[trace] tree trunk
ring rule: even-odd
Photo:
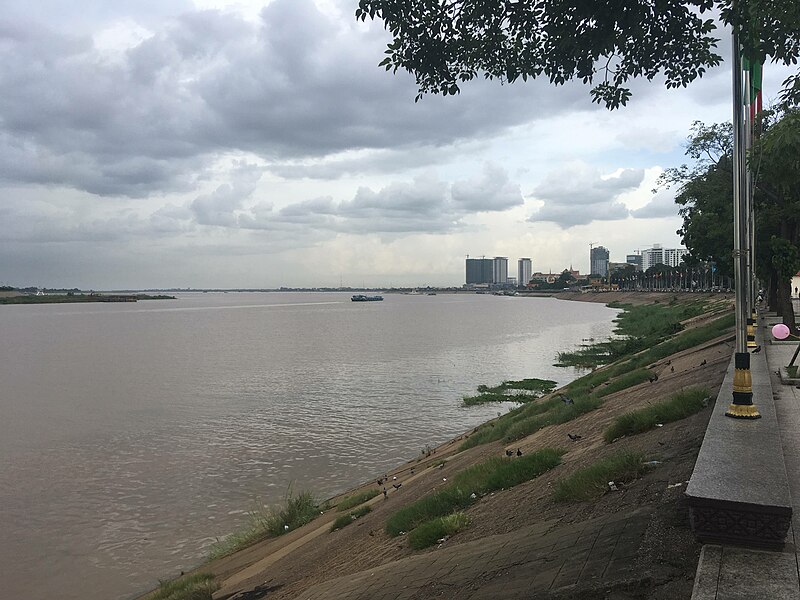
[[[793,335],[797,335],[798,331],[795,322],[795,318],[792,301],[792,297],[791,278],[780,281],[779,290],[780,303],[783,309],[780,314],[782,318],[783,323],[789,327],[789,329]]]
[[[778,276],[774,269],[770,268],[769,282],[768,287],[768,303],[769,309],[776,312],[776,314],[781,315],[778,299]]]

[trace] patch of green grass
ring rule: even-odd
[[[594,392],[599,398],[640,384],[646,381],[653,377],[653,373],[649,369],[641,368],[620,376],[601,388]]]
[[[209,558],[214,559],[229,555],[260,541],[268,537],[276,537],[298,528],[309,522],[319,515],[319,506],[313,495],[306,490],[295,496],[290,485],[282,507],[261,507],[250,514],[250,522],[245,528],[230,535],[212,545]]]
[[[702,314],[710,308],[707,301],[701,300],[688,303],[653,304],[636,306],[624,304],[618,304],[613,307],[624,309],[614,320],[616,324],[615,333],[620,337],[601,342],[570,352],[564,352],[557,355],[557,366],[573,366],[581,368],[589,368],[610,363],[625,357],[635,354],[655,345],[682,330],[682,321]]]
[[[554,497],[557,501],[585,501],[594,499],[604,495],[608,488],[608,482],[623,483],[631,481],[637,478],[647,471],[648,466],[644,464],[644,455],[639,453],[625,452],[610,457],[578,471],[571,476],[557,482]]]
[[[413,530],[409,535],[409,543],[412,549],[418,550],[426,548],[436,544],[444,538],[448,537],[466,528],[470,523],[469,517],[462,512],[457,512],[452,514],[425,522]]]
[[[574,404],[566,404],[556,397],[557,404],[545,413],[519,420],[508,427],[504,436],[506,442],[516,441],[534,433],[546,426],[559,424],[567,422],[581,415],[596,409],[602,405],[602,400],[595,397],[586,397],[582,398],[570,396],[573,400]]]
[[[471,406],[493,402],[511,402],[526,403],[539,398],[544,394],[552,392],[557,384],[555,381],[532,378],[513,381],[505,381],[496,387],[489,387],[485,385],[478,386],[479,395],[463,397],[463,406]],[[507,394],[507,390],[522,390],[530,393]]]
[[[358,506],[380,494],[380,490],[376,489],[369,489],[371,490],[366,490],[345,498],[337,505],[337,511],[343,511]]]
[[[152,595],[148,597],[148,600],[211,600],[213,593],[221,587],[214,580],[214,576],[207,573],[200,573],[198,574],[186,576],[176,580],[165,582],[161,582],[158,589]]]
[[[464,509],[477,500],[478,496],[493,491],[513,486],[536,477],[560,464],[563,450],[546,448],[524,456],[511,459],[503,457],[494,457],[484,462],[470,467],[458,473],[449,484],[394,513],[387,521],[386,530],[391,536],[396,536],[405,531],[410,531],[423,523]]]
[[[367,514],[372,510],[370,506],[363,506],[345,515],[339,516],[333,523],[330,530],[332,532],[342,528],[350,524],[357,519]]]
[[[698,412],[707,406],[709,392],[708,388],[689,388],[674,395],[665,401],[654,404],[643,409],[627,413],[617,418],[613,425],[604,432],[604,439],[609,443],[624,436],[634,435],[655,428],[657,423],[667,423],[680,420]]]

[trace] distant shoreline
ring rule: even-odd
[[[0,293],[0,305],[39,304],[65,303],[112,302],[136,302],[140,300],[157,300],[176,299],[176,296],[162,295],[134,294],[46,294],[38,295],[17,293],[5,295]]]

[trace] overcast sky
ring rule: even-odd
[[[630,106],[612,113],[591,103],[587,87],[575,84],[556,88],[539,81],[501,86],[498,82],[472,81],[458,97],[427,96],[415,104],[416,85],[408,74],[391,74],[378,67],[388,38],[381,25],[354,21],[357,0],[282,0],[244,2],[173,0],[102,1],[0,0],[0,284],[93,288],[337,286],[462,285],[465,256],[509,256],[509,274],[515,274],[517,257],[531,257],[534,271],[589,270],[589,244],[608,246],[613,262],[655,243],[677,247],[680,222],[671,192],[650,193],[661,169],[683,163],[683,146],[692,121],[719,122],[730,119],[730,72],[725,65],[686,89],[668,91],[658,83],[636,82]],[[768,65],[765,71],[765,97],[774,98],[787,70]]]

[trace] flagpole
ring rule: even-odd
[[[745,196],[747,184],[745,154],[746,145],[743,115],[743,95],[741,57],[738,35],[734,29],[732,42],[733,59],[732,64],[733,118],[733,173],[734,253],[735,297],[735,331],[736,337],[734,363],[733,398],[726,413],[729,417],[743,419],[757,419],[761,416],[752,402],[752,379],[750,369],[750,357],[746,345],[746,325],[748,317],[747,307],[748,267],[748,244],[749,240],[747,227],[748,215]]]

